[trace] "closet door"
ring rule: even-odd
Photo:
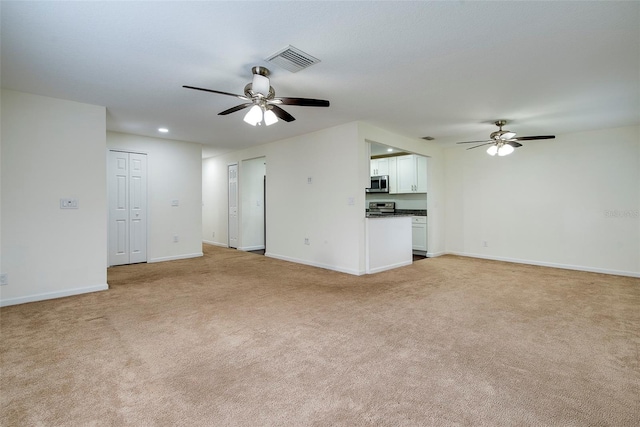
[[[135,153],[129,153],[130,172],[129,201],[130,201],[129,218],[130,229],[129,236],[129,263],[138,263],[147,261],[147,185],[146,181],[147,171],[146,165],[147,161],[146,155]]]
[[[114,151],[109,151],[108,168],[109,216],[109,266],[143,262],[147,262],[147,177],[147,162],[146,155],[142,154]]]

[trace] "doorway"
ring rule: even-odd
[[[109,266],[147,262],[147,158],[146,154],[110,150],[108,156],[108,193],[109,197],[108,252],[108,262]]]
[[[239,224],[238,219],[238,164],[232,164],[228,166],[228,246],[231,248],[237,248],[238,246]]]
[[[261,157],[250,159],[242,160],[240,166],[239,200],[240,236],[238,249],[251,252],[264,251],[266,246],[266,157]]]

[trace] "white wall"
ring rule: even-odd
[[[467,151],[456,147],[446,148],[446,250],[456,254],[625,275],[640,276],[640,132],[637,126],[580,133],[559,135],[553,140],[530,141],[509,156],[502,158],[488,156],[483,149]]]
[[[111,132],[107,132],[107,148],[146,153],[148,162],[148,262],[154,262],[202,256],[202,145],[194,143]],[[172,200],[179,200],[179,206],[172,206]],[[178,242],[173,241],[174,234],[178,236]],[[106,152],[102,154],[106,157]]]
[[[361,161],[364,147],[359,144],[357,123],[351,123],[274,143],[267,162],[267,252],[280,258],[354,274],[363,274],[365,270],[364,257],[364,189],[369,183],[361,177],[368,175],[369,167]],[[309,238],[310,245],[304,245],[304,238]]]
[[[105,147],[106,111],[103,107],[4,90],[2,94],[1,138],[2,142],[1,171],[2,271],[8,274],[9,284],[0,288],[0,305],[8,305],[107,289],[106,273],[107,251],[107,223]],[[79,202],[79,209],[60,210],[59,198],[76,198]]]
[[[203,240],[227,246],[227,202],[226,173],[228,164],[265,156],[267,167],[267,230],[266,255],[278,258],[355,274],[363,274],[364,262],[360,260],[364,231],[364,196],[365,180],[359,177],[369,173],[360,157],[365,155],[358,142],[358,129],[356,123],[352,123],[204,160],[203,165]],[[241,169],[239,180],[243,181],[243,174]],[[309,239],[309,245],[304,244],[305,237]],[[243,247],[245,242],[239,241],[239,247]],[[243,239],[243,229],[239,237]]]

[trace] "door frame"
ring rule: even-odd
[[[226,209],[227,215],[227,247],[237,249],[240,243],[240,217],[241,219],[240,210],[240,162],[234,162],[227,164],[226,176],[227,180],[226,184],[227,190],[227,205]],[[231,205],[230,178],[230,171],[233,166],[235,166],[236,174],[236,187],[235,196],[236,218],[236,225],[235,230],[236,242],[235,246],[231,246],[231,217],[230,213]]]

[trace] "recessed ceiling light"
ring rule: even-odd
[[[158,131],[162,133],[167,133],[170,131],[166,128],[158,128]]]
[[[392,152],[393,150],[393,148],[387,148],[387,152]]]

